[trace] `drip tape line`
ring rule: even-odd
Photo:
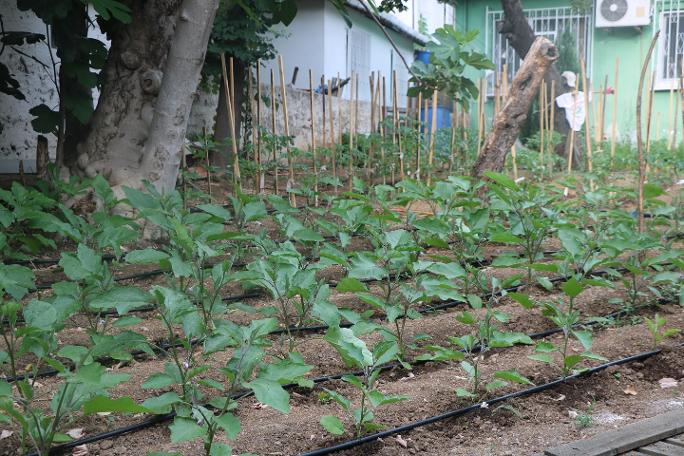
[[[321,456],[348,449],[383,438],[448,419],[465,415],[482,409],[483,404],[492,405],[512,399],[524,397],[544,391],[566,383],[571,380],[587,377],[613,366],[644,360],[661,353],[662,349],[658,349],[618,359],[554,381],[497,397],[493,399],[419,420],[397,427],[327,447],[300,454],[299,456]],[[152,416],[140,422],[102,433],[96,434],[50,448],[49,455],[57,455],[81,445],[118,437],[127,434],[143,430],[158,424],[170,421],[177,415],[174,411],[166,414]],[[319,383],[327,381],[336,380],[347,374],[340,374],[317,378]],[[232,400],[238,400],[252,394],[238,393],[232,396]],[[30,453],[25,456],[38,456],[37,453]],[[684,347],[684,344],[678,344],[676,348]],[[356,375],[363,374],[360,370]]]
[[[280,335],[290,333],[300,334],[321,332],[329,329],[329,325],[324,324],[299,327],[293,326],[286,328],[278,328],[268,334],[270,335]],[[460,306],[465,305],[464,301],[453,300],[437,305],[431,306],[429,305],[415,310],[421,314],[427,314]],[[23,374],[12,377],[4,378],[9,383],[11,383],[29,378],[43,378],[55,376],[60,372],[55,369],[47,369],[34,375],[30,374]],[[521,284],[509,287],[496,293],[498,297],[504,292],[508,293],[517,291],[528,284],[522,283]],[[262,293],[254,293],[254,296],[247,294],[236,296],[230,296],[223,299],[225,301],[233,299],[237,301],[245,298],[262,296]],[[172,344],[167,341],[159,344],[164,344],[161,350],[152,350],[159,354],[166,349],[183,346],[180,342]],[[135,358],[148,354],[143,350],[137,350],[130,353]],[[552,283],[558,283],[566,278],[562,276],[556,276],[548,280]],[[344,328],[352,327],[355,323],[347,322],[339,323],[339,327]],[[107,363],[113,360],[104,358],[97,361],[103,363]],[[605,271],[597,271],[597,274],[605,273]],[[198,341],[193,341],[193,346]],[[397,318],[405,318],[403,315]],[[610,314],[604,317],[609,318]],[[135,309],[139,311],[142,309]]]
[[[388,437],[451,418],[463,416],[489,406],[513,399],[525,397],[551,389],[571,381],[591,376],[610,367],[644,360],[662,353],[661,349],[641,353],[605,363],[575,374],[546,383],[528,388],[465,407],[453,410],[427,418],[415,421],[387,430],[367,435],[363,437],[347,441],[331,446],[299,454],[299,456],[322,456],[352,448],[383,438]],[[684,344],[678,344],[678,348],[684,346]]]
[[[68,442],[51,448],[49,455],[56,455],[80,445],[101,441],[148,428],[172,420],[176,415],[175,411],[165,414],[152,416],[140,422],[131,425]],[[587,370],[581,373],[543,385],[531,388],[494,399],[486,403],[492,404],[513,398],[525,396],[551,387],[559,384],[571,378],[578,378],[586,374]],[[465,414],[480,408],[482,402],[468,407],[437,416],[442,418],[432,421],[418,424],[408,429],[404,428],[427,420],[423,420],[384,432],[393,432],[387,436],[428,424],[458,415],[451,415],[455,413]],[[345,449],[360,445],[384,436],[377,437],[373,435],[352,441],[344,442],[335,446],[314,451],[326,450],[330,453],[306,453],[299,456],[312,456],[328,454]],[[320,376],[310,380],[315,384],[338,380],[347,375],[359,376],[364,374],[363,369],[336,374]],[[645,356],[643,353],[589,369],[589,371],[597,372],[613,365],[636,361],[636,357]],[[556,327],[545,331],[527,334],[532,339],[538,339],[562,332],[561,328]],[[398,361],[376,367],[383,372],[403,366]],[[244,391],[231,395],[231,399],[236,400],[252,396],[253,391]],[[602,316],[608,318],[630,313],[629,311],[621,310]],[[432,362],[431,360],[417,360],[411,365],[416,366]],[[292,383],[283,385],[284,389],[290,390],[300,385]],[[574,327],[585,326],[591,326],[597,322],[588,322],[575,324]],[[645,354],[658,354],[662,350],[656,350]],[[35,452],[25,456],[38,456]],[[351,446],[340,446],[347,445],[358,441]],[[365,440],[370,436],[370,440]],[[536,390],[531,392],[526,391]]]

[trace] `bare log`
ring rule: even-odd
[[[504,166],[506,155],[516,141],[522,125],[526,119],[532,102],[543,79],[549,67],[559,56],[556,48],[551,41],[543,37],[537,37],[513,80],[509,91],[501,109],[494,119],[491,131],[486,139],[481,153],[478,157],[473,169],[473,176],[480,179],[485,171],[501,171]]]
[[[521,0],[501,0],[502,7],[504,12],[504,19],[500,24],[498,29],[499,33],[503,34],[520,58],[525,59],[536,37],[524,13]],[[550,65],[544,77],[546,84],[547,90],[551,87],[554,80],[558,96],[571,89],[564,85],[560,72],[554,65]],[[570,133],[570,127],[564,116],[556,116],[554,124],[551,126],[551,130],[557,131],[565,137]],[[564,147],[565,141],[561,143],[562,145],[555,151],[560,155],[565,155]],[[547,100],[551,104],[555,104],[555,101],[547,91]]]

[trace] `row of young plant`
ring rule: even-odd
[[[624,278],[629,291],[629,305],[638,306],[645,292],[682,295],[681,261],[676,250],[660,249],[657,236],[635,236],[629,215],[597,209],[602,196],[597,192],[581,204],[571,202],[562,212],[553,196],[532,185],[516,183],[502,175],[491,174],[489,208],[476,196],[482,184],[455,177],[428,187],[414,181],[372,188],[371,195],[347,194],[332,203],[330,212],[340,218],[337,225],[319,215],[309,226],[285,207],[274,217],[289,240],[278,244],[265,236],[225,230],[225,224],[235,218],[239,208],[261,214],[266,211],[244,208],[257,202],[233,203],[234,213],[216,204],[199,205],[200,212],[188,212],[181,194],[159,195],[150,187],[146,192],[127,190],[127,201],[145,222],[161,232],[167,240],[164,246],[116,253],[130,263],[155,263],[170,269],[166,283],[147,292],[139,288],[114,284],[110,267],[97,251],[105,226],[79,243],[76,253],[63,253],[60,263],[69,280],[53,285],[53,294],[24,302],[33,280],[31,269],[16,265],[0,265],[5,348],[0,360],[8,375],[17,376],[28,358],[34,375],[44,365],[59,370],[61,382],[48,411],[39,406],[42,395],[31,378],[0,386],[2,418],[19,426],[21,443],[45,455],[52,444],[69,438],[60,432],[74,416],[102,411],[164,413],[173,409],[177,414],[171,427],[173,441],[203,438],[207,454],[230,454],[226,445],[213,442],[222,429],[231,440],[239,430],[234,394],[250,389],[259,401],[287,412],[289,395],[281,385],[293,383],[311,387],[305,375],[312,369],[297,352],[296,327],[320,321],[329,327],[325,339],[339,352],[344,362],[364,370],[363,377],[347,376],[343,379],[360,390],[361,407],[351,408],[352,402],[331,390],[325,394],[352,415],[356,434],[374,429],[372,409],[402,398],[383,395],[377,388],[378,366],[395,359],[407,364],[420,359],[457,360],[472,379],[471,389],[457,391],[462,396],[478,396],[511,382],[528,382],[514,371],[502,370],[484,382],[477,367],[483,353],[495,348],[533,342],[525,335],[508,333],[497,327],[507,316],[496,309],[508,287],[521,280],[553,288],[540,270],[563,275],[563,302],[543,304],[544,310],[564,332],[566,343],[558,347],[538,343],[536,360],[559,363],[565,375],[586,359],[598,359],[590,352],[591,333],[571,328],[580,320],[573,301],[586,286],[614,286],[609,279]],[[436,300],[458,300],[485,314],[466,311],[457,318],[474,330],[451,339],[456,348],[427,346],[415,357],[415,342],[405,338],[406,320],[421,316],[415,309]],[[109,399],[108,391],[129,377],[107,371],[100,358],[129,361],[133,350],[153,351],[155,347],[169,357],[165,370],[148,378],[143,388],[172,390],[139,404],[128,398]],[[386,325],[370,319],[371,313],[339,308],[330,301],[331,289],[316,273],[331,265],[342,265],[349,273],[337,286],[339,292],[355,292],[360,300],[385,314]],[[525,268],[525,277],[490,278],[475,266],[487,239],[519,246],[524,255],[501,255],[493,261],[494,266]],[[172,343],[162,348],[129,328],[142,321],[129,311],[153,301]],[[252,309],[243,304],[225,304],[220,298],[223,287],[233,281],[267,290],[274,305]],[[56,336],[74,314],[87,314],[91,342],[88,346],[58,345]],[[418,218],[409,211],[403,219],[389,209],[396,204],[409,205],[419,202],[432,205],[434,215]],[[560,238],[563,247],[554,263],[541,262],[541,245],[553,232]],[[356,233],[369,239],[374,249],[348,254],[342,249]],[[226,318],[233,309],[256,311],[261,314],[247,325],[238,325]],[[209,366],[210,355],[223,350],[231,350],[231,360],[217,372]],[[567,354],[567,338],[576,337],[588,351],[580,356]],[[332,433],[344,432],[340,418],[325,416],[320,423]],[[246,251],[259,254],[243,271],[233,267]],[[381,333],[383,341],[370,348],[359,337],[371,333]],[[341,245],[328,244],[318,231],[325,229],[337,235]],[[507,293],[527,308],[535,305],[524,293]],[[424,244],[444,250],[444,255],[421,256]],[[104,186],[96,191],[109,196],[105,207],[113,208],[116,202]],[[274,343],[268,334],[285,327],[285,336]],[[115,308],[119,318],[107,319],[97,313]],[[315,255],[305,257],[296,245],[309,247]],[[366,279],[379,280],[380,288],[368,289]],[[99,219],[120,217],[107,209]],[[353,328],[340,328],[342,321],[353,322]],[[576,228],[590,219],[591,229]],[[600,267],[608,278],[593,276]],[[204,266],[217,257],[222,259],[209,268]],[[27,324],[16,325],[20,314]],[[656,318],[657,333],[664,324]]]

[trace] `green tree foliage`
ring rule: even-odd
[[[430,61],[427,65],[423,62],[418,60],[414,61],[411,69],[414,76],[409,80],[416,85],[409,89],[408,96],[416,96],[420,93],[427,97],[431,96],[434,90],[445,91],[455,100],[463,104],[478,96],[478,89],[472,80],[464,75],[468,67],[476,70],[493,69],[493,64],[482,54],[466,48],[473,41],[479,32],[477,30],[461,33],[452,26],[447,26],[436,30],[432,36],[432,40],[426,45],[425,49],[430,52]]]

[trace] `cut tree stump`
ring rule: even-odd
[[[513,80],[510,89],[501,109],[494,119],[491,131],[487,137],[481,153],[478,157],[473,169],[473,176],[481,179],[485,171],[503,171],[506,156],[517,139],[521,128],[527,117],[532,101],[536,97],[539,86],[551,64],[558,58],[558,50],[551,41],[544,37],[538,37],[532,45]]]

